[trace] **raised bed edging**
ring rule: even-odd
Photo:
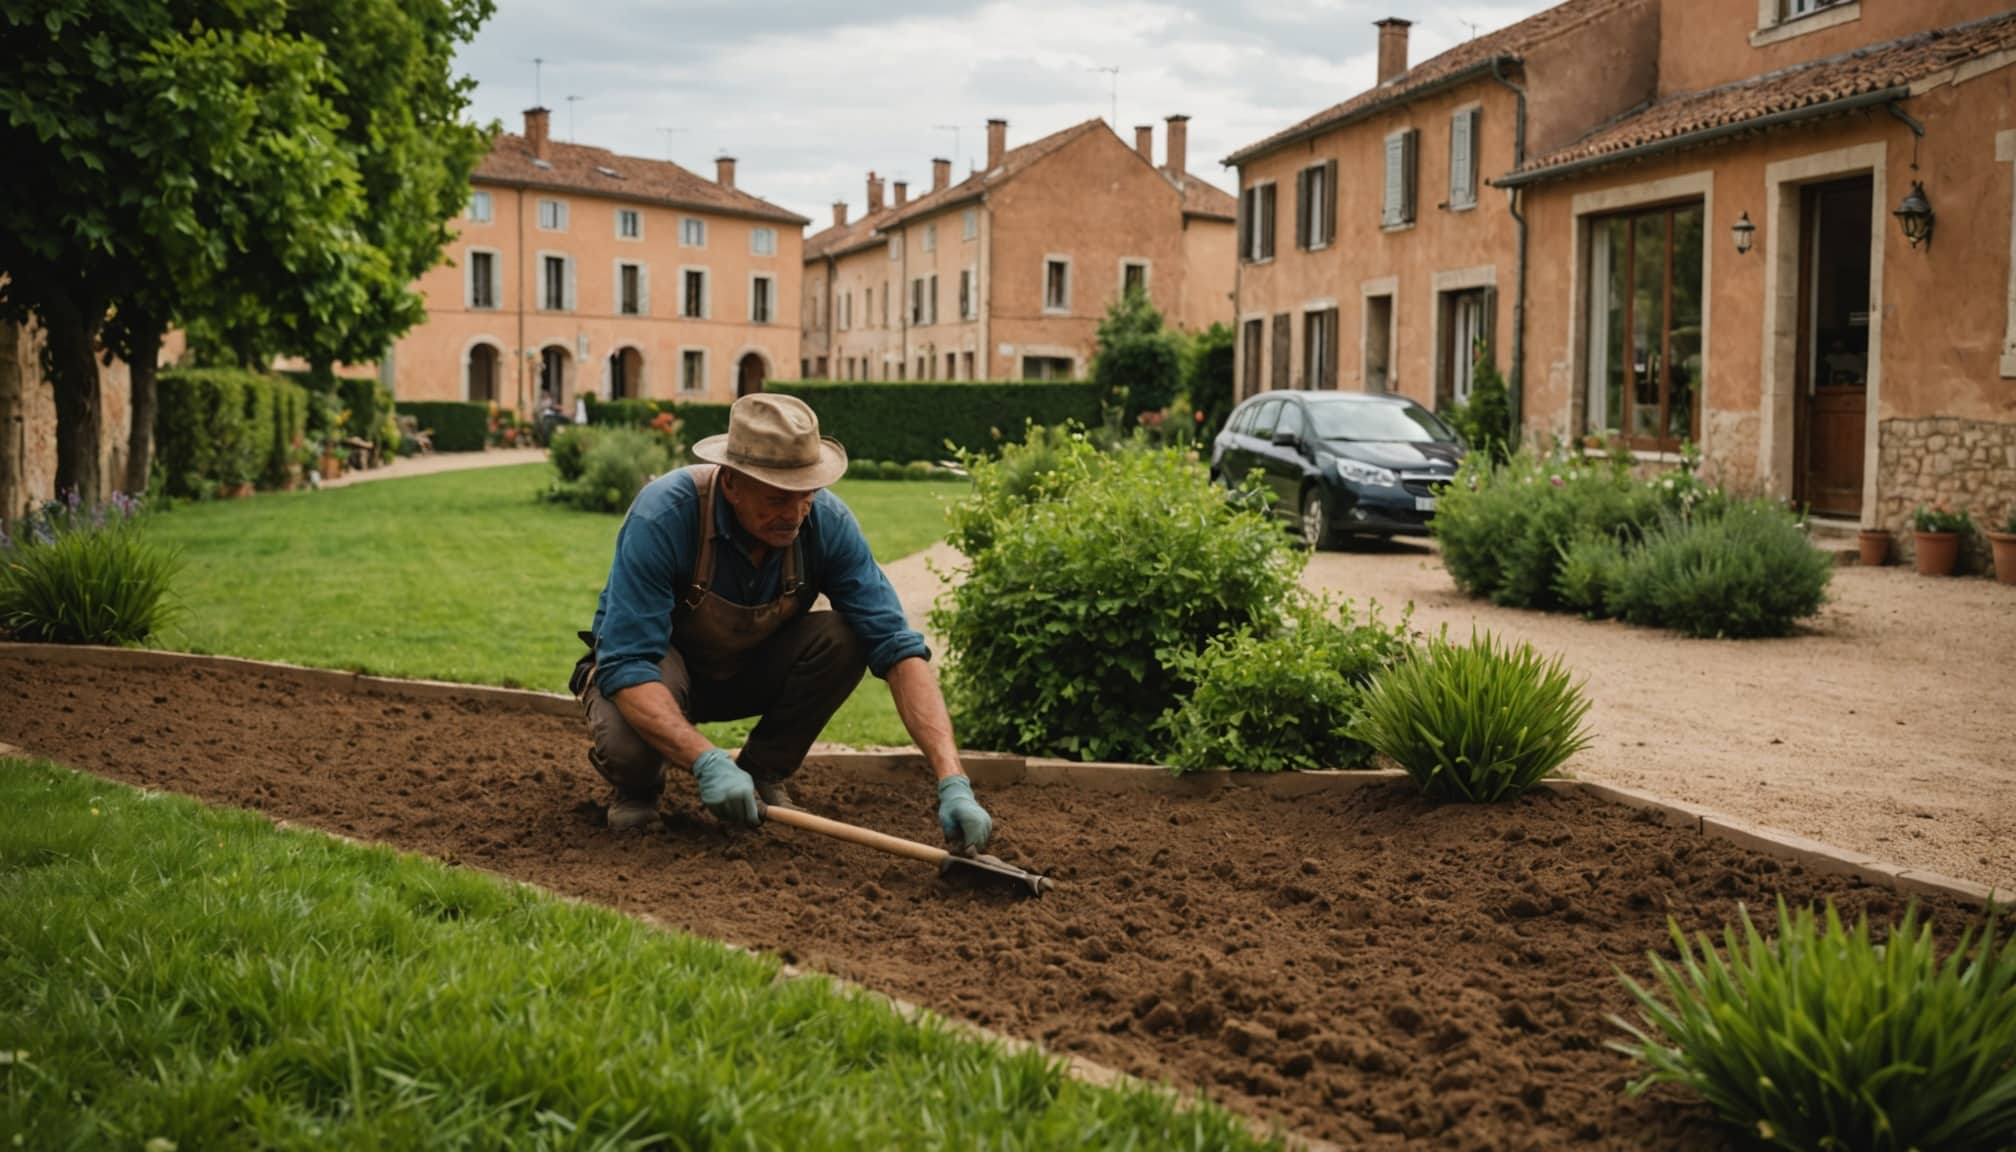
[[[181,665],[251,673],[330,691],[404,699],[488,705],[546,715],[579,716],[578,704],[566,694],[426,680],[412,680],[240,658],[141,649],[0,642],[0,655],[67,665],[139,670]],[[1198,798],[1229,789],[1257,788],[1272,796],[1287,798],[1353,790],[1405,778],[1398,771],[1338,771],[1266,774],[1229,772],[1183,774],[1154,765],[1087,762],[966,751],[961,759],[967,773],[982,787],[1015,784],[1070,787],[1099,792],[1132,792]],[[1849,876],[1908,896],[1942,894],[1980,908],[1996,902],[1997,893],[1986,885],[1902,866],[1696,806],[1613,785],[1559,778],[1542,785],[1556,791],[1581,791],[1609,801],[1654,813],[1673,827],[1686,828],[1827,874]],[[922,754],[914,749],[848,751],[815,749],[809,758],[862,781],[883,782],[912,777],[926,768]]]

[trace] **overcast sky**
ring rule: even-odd
[[[1131,143],[1134,124],[1156,125],[1156,163],[1163,163],[1163,116],[1190,114],[1190,171],[1230,190],[1234,174],[1218,165],[1223,156],[1373,84],[1377,19],[1393,14],[1412,18],[1410,62],[1417,63],[1475,34],[1505,26],[1547,5],[1535,0],[1420,5],[1399,0],[996,0],[984,4],[918,0],[895,11],[861,0],[734,0],[498,0],[498,10],[458,63],[477,83],[474,114],[521,132],[523,109],[535,103],[535,57],[544,57],[538,98],[553,110],[553,134],[627,154],[671,159],[708,176],[722,151],[739,157],[737,185],[826,225],[836,198],[861,213],[867,170],[928,189],[932,156],[955,158],[955,180],[984,157],[986,118],[1006,118],[1012,147],[1086,119],[1111,116],[1117,67],[1117,114],[1121,137]]]

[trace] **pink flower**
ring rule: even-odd
[[[1565,483],[1562,477],[1558,474],[1554,474],[1550,478],[1551,485],[1557,488],[1563,487]]]

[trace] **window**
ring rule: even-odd
[[[1699,437],[1696,406],[1702,357],[1703,206],[1695,202],[1602,219],[1592,223],[1587,428],[1621,432],[1632,446],[1664,451],[1678,450],[1680,440]]]
[[[542,283],[541,306],[544,311],[567,311],[573,308],[573,272],[571,259],[563,256],[547,255],[542,257]]]
[[[1072,379],[1073,361],[1068,357],[1023,356],[1022,361],[1022,379],[1034,381],[1065,380]]]
[[[1328,246],[1335,235],[1336,179],[1337,163],[1333,160],[1300,170],[1298,176],[1296,222],[1297,247],[1303,250],[1318,250]]]
[[[751,282],[750,321],[755,324],[768,324],[772,322],[773,307],[772,303],[774,287],[773,278],[769,276],[754,276]]]
[[[888,242],[889,260],[894,261],[901,260],[903,235],[899,232],[891,235]]]
[[[685,392],[702,392],[706,389],[705,350],[689,349],[681,352],[680,391]]]
[[[1438,367],[1436,398],[1437,411],[1468,401],[1479,356],[1485,354],[1491,343],[1492,316],[1495,311],[1495,293],[1489,287],[1442,293],[1439,301],[1442,342],[1437,351]]]
[[[883,285],[882,304],[880,319],[881,326],[886,329],[890,324],[890,298],[891,294],[889,281],[885,280]]]
[[[850,329],[852,325],[852,306],[853,294],[849,291],[841,298],[840,315],[840,329],[845,330]]]
[[[1070,265],[1067,259],[1051,258],[1046,260],[1045,271],[1044,308],[1046,312],[1068,312],[1070,308]]]
[[[497,280],[498,265],[496,254],[486,251],[471,251],[468,257],[468,304],[471,309],[494,309],[498,307],[499,286]]]
[[[477,223],[490,223],[492,219],[492,197],[490,192],[478,190],[471,193],[467,209],[467,219]]]
[[[926,323],[935,325],[939,319],[939,289],[938,276],[934,273],[929,277],[927,293],[927,316]]]
[[[1455,113],[1451,118],[1449,207],[1456,210],[1474,208],[1477,202],[1478,186],[1478,143],[1477,136],[1480,117],[1479,109],[1471,108]]]
[[[564,201],[549,199],[539,199],[538,204],[538,227],[543,230],[552,231],[565,231],[567,227],[568,213],[568,205]]]
[[[1122,296],[1130,296],[1137,293],[1146,294],[1148,290],[1148,277],[1149,265],[1144,261],[1122,261],[1121,270]]]
[[[1247,188],[1242,194],[1240,209],[1240,250],[1242,258],[1248,262],[1258,262],[1273,259],[1275,251],[1275,184],[1269,183]]]
[[[682,290],[681,315],[687,318],[703,319],[707,315],[707,272],[703,269],[686,269],[682,277]]]
[[[681,219],[680,242],[682,247],[702,248],[706,246],[707,238],[706,221],[697,218],[687,217]]]
[[[962,357],[964,373],[963,378],[969,380],[976,379],[975,368],[975,353],[969,351],[962,353]]]
[[[1383,393],[1393,391],[1395,383],[1391,369],[1393,310],[1393,295],[1377,295],[1365,297],[1363,348],[1363,368],[1364,390],[1370,393]]]
[[[909,324],[913,326],[918,326],[924,323],[924,281],[922,277],[911,280]]]
[[[644,315],[646,309],[644,294],[644,270],[641,264],[625,262],[618,265],[618,313],[628,316]]]
[[[1240,391],[1241,396],[1250,396],[1257,393],[1260,389],[1264,336],[1264,320],[1254,317],[1244,322],[1242,340],[1243,361]],[[1246,415],[1250,419],[1251,410]]]
[[[616,214],[616,228],[618,237],[624,239],[640,239],[642,235],[641,215],[639,211],[631,209],[619,209]]]
[[[975,273],[973,269],[963,269],[960,274],[959,295],[959,314],[962,319],[972,319],[976,316],[974,285]]]
[[[777,235],[775,228],[759,227],[751,229],[750,238],[750,249],[753,255],[775,255]]]
[[[1415,180],[1418,157],[1418,130],[1406,129],[1388,135],[1385,140],[1382,226],[1388,228],[1409,226],[1415,221],[1416,184]]]
[[[921,248],[922,252],[933,252],[936,248],[936,224],[927,224],[923,231]]]
[[[1788,20],[1808,15],[1849,2],[1849,0],[1780,0],[1781,8],[1781,19]]]
[[[978,212],[976,208],[966,208],[962,215],[962,239],[971,240],[977,237],[978,227]]]
[[[1285,402],[1279,399],[1272,399],[1264,402],[1259,406],[1248,434],[1256,439],[1271,440]]]
[[[953,352],[947,352],[945,356],[945,380],[957,380],[957,354]]]
[[[1337,384],[1337,342],[1338,308],[1332,307],[1327,309],[1305,312],[1304,320],[1303,386],[1310,389],[1336,390]]]

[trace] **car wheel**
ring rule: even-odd
[[[1334,548],[1336,541],[1321,491],[1314,487],[1304,491],[1301,513],[1301,534],[1304,544],[1314,552]]]

